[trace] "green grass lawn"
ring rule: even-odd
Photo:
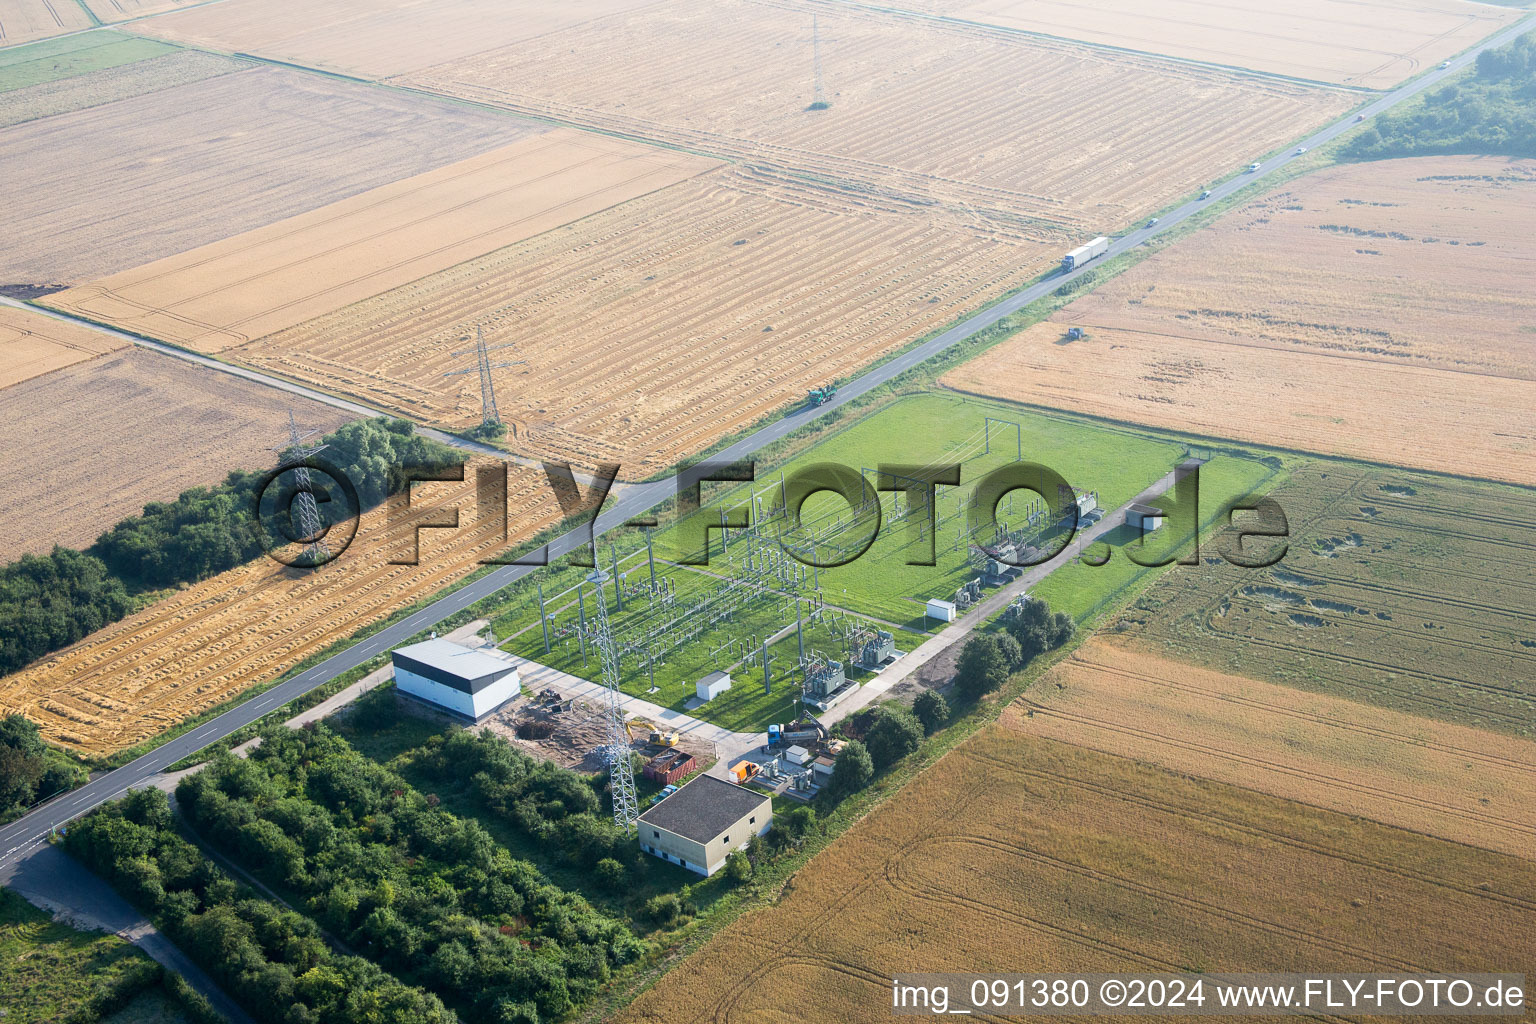
[[[813,447],[786,467],[786,476],[823,461],[871,471],[881,463],[919,465],[944,462],[960,463],[960,485],[938,489],[934,566],[907,564],[928,558],[928,539],[917,539],[910,522],[890,521],[894,496],[885,496],[882,524],[870,549],[851,563],[816,572],[826,601],[917,631],[929,629],[924,610],[928,598],[947,598],[975,575],[961,531],[972,486],[990,471],[1014,462],[1021,451],[1024,460],[1046,465],[1078,489],[1097,491],[1101,507],[1116,508],[1173,468],[1186,452],[1183,443],[1032,412],[996,403],[937,394],[905,398]],[[802,510],[803,521],[847,508],[840,496],[823,493],[809,499]],[[999,520],[1021,526],[1029,494],[1017,491],[999,506]],[[658,537],[658,547],[677,548],[690,546],[676,536],[694,536],[687,523]],[[1017,425],[1019,429],[993,424],[990,455],[982,448],[987,416]],[[755,485],[765,505],[778,499],[771,480]],[[717,508],[712,505],[698,515],[718,518]]]
[[[1030,591],[1032,596],[1046,601],[1053,610],[1069,613],[1080,624],[1114,601],[1118,594],[1164,568],[1142,566],[1129,557],[1129,550],[1139,547],[1142,561],[1155,561],[1165,556],[1184,557],[1190,552],[1188,519],[1182,529],[1171,517],[1166,526],[1143,541],[1122,528],[1113,532],[1108,540],[1095,543],[1086,553],[1091,561],[1075,560],[1057,569]],[[1203,533],[1226,522],[1226,511],[1238,499],[1264,489],[1278,471],[1256,460],[1219,455],[1201,467],[1198,512],[1199,528]],[[1214,547],[1202,544],[1201,559],[1215,557]],[[1179,566],[1174,571],[1199,572],[1203,567]],[[1108,561],[1100,565],[1090,564],[1108,554]]]
[[[930,537],[917,531],[914,517],[896,517],[896,495],[884,494],[881,525],[871,531],[872,517],[853,525],[845,499],[828,491],[811,496],[802,510],[802,522],[822,522],[818,532],[831,545],[874,532],[869,551],[845,565],[815,569],[791,563],[795,584],[775,584],[808,599],[818,587],[823,601],[843,618],[835,629],[826,622],[806,623],[806,649],[844,659],[844,629],[849,625],[895,631],[898,650],[911,651],[935,624],[924,617],[928,597],[947,597],[977,574],[969,559],[966,511],[972,489],[984,476],[1019,459],[1044,464],[1079,489],[1097,491],[1100,506],[1116,508],[1167,473],[1188,451],[1181,441],[945,394],[906,397],[815,444],[783,468],[789,478],[815,464],[833,462],[857,474],[884,464],[918,466],[939,462],[960,464],[960,485],[940,488],[931,565],[907,564],[928,558]],[[695,635],[669,650],[655,643],[656,663],[649,667],[638,649],[620,653],[624,691],[684,711],[698,679],[717,669],[732,671],[733,688],[690,714],[732,729],[748,731],[795,717],[798,689],[794,602],[782,594],[769,594],[734,612],[727,620],[697,623]],[[744,568],[748,545],[740,531],[733,531],[728,552],[718,530],[710,531],[707,565],[678,565],[703,555],[701,523],[719,523],[720,509],[770,511],[778,500],[777,469],[749,485],[705,485],[703,509],[655,535],[657,577],[671,584],[676,609],[688,608]],[[573,588],[588,570],[553,566],[542,575],[553,644],[546,656],[536,600],[526,593],[492,614],[493,627],[508,651],[588,679],[600,678],[595,650],[584,659],[574,633],[582,612]],[[637,639],[667,616],[652,611],[649,598],[632,594],[622,611],[616,607],[611,583],[604,590],[616,638]],[[644,546],[625,552],[618,567],[632,586],[649,581],[650,570]],[[1019,490],[999,504],[999,520],[1011,526],[1023,526],[1033,495]],[[1114,563],[1077,585],[1074,608],[1114,582],[1123,570]],[[773,686],[763,686],[759,651],[763,640],[777,636],[770,649]],[[588,585],[581,591],[589,623],[595,612],[595,591]],[[1225,487],[1223,471],[1207,473],[1208,494]],[[986,451],[987,417],[993,417],[991,451]],[[601,553],[607,571],[612,553]]]
[[[112,935],[83,932],[56,922],[9,890],[0,889],[0,1007],[6,1008],[5,1024],[28,1024],[61,1020],[111,985],[144,956],[126,942]]]
[[[0,93],[132,63],[175,51],[177,47],[158,41],[105,30],[97,30],[0,51]]]

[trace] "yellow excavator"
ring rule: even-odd
[[[664,730],[651,721],[642,719],[634,719],[626,722],[626,727],[632,740],[636,737],[637,733],[645,738],[650,744],[666,747],[676,746],[680,735],[675,731],[668,731]]]

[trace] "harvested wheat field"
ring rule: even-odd
[[[1158,765],[1179,773],[1214,779],[1454,841],[1536,859],[1536,743],[1192,666],[1095,638],[1079,649],[1004,713],[1007,724],[1020,731]]]
[[[0,0],[0,47],[15,45],[62,34],[92,28],[92,21],[85,9],[75,0]]]
[[[0,536],[4,536],[6,562],[26,552],[42,553],[56,544],[83,548],[124,517],[138,513],[147,502],[171,500],[190,487],[218,483],[233,469],[261,469],[274,463],[272,448],[286,439],[289,410],[307,428],[331,431],[353,417],[337,409],[135,346],[54,371],[0,390],[0,447],[7,455],[7,499],[0,507]]]
[[[717,161],[568,129],[556,129],[471,158],[371,190],[334,204],[48,297],[49,304],[84,317],[204,351],[217,352],[290,327],[719,166]]]
[[[248,53],[366,77],[382,78],[446,61],[519,40],[536,38],[553,30],[656,0],[561,0],[560,4],[482,0],[220,0],[220,2],[134,24],[131,30],[193,45]]]
[[[1536,490],[1323,460],[1300,465],[1270,496],[1284,509],[1289,531],[1284,558],[1267,569],[1249,569],[1208,557],[1198,572],[1165,573],[1143,592],[1111,627],[1126,642],[1153,653],[1227,673],[1325,693],[1406,713],[1536,739],[1536,575],[1530,570],[1536,546]]]
[[[1523,16],[1524,12],[1461,0],[1304,0],[1279,6],[1270,0],[970,0],[899,0],[898,7],[1031,32],[1355,87],[1385,89],[1456,54]]]
[[[114,23],[150,15],[160,14],[204,3],[207,0],[80,0],[101,22]]]
[[[890,1019],[890,978],[896,973],[929,971],[1140,972],[1225,971],[1449,971],[1529,964],[1536,953],[1536,863],[1447,842],[1219,783],[1185,778],[1162,769],[992,726],[954,750],[799,871],[773,906],[744,915],[637,999],[620,1020],[671,1024],[791,1021],[815,1004],[818,1019],[873,1023]],[[1434,928],[1404,928],[1404,922],[1429,920]]]
[[[125,343],[100,332],[38,313],[0,304],[0,390],[60,368],[84,361],[123,347]]]
[[[504,528],[515,543],[557,520],[560,512],[539,470],[509,466],[507,519],[476,521],[476,462],[466,466],[465,482],[415,484],[408,511],[401,495],[361,516],[353,543],[335,560],[315,570],[288,569],[265,557],[181,591],[0,682],[0,710],[27,714],[51,741],[81,752],[107,753],[137,744],[181,720],[227,700],[254,685],[271,680],[307,656],[468,575],[505,548]],[[389,560],[409,558],[416,525],[458,507],[460,529],[421,531],[418,565],[390,565]]]
[[[55,285],[90,280],[198,246],[510,143],[544,129],[486,111],[265,66],[12,126],[0,132],[0,161],[28,186],[8,193],[6,250],[0,261],[0,285]]]
[[[1536,249],[1536,161],[1456,157],[1388,161],[1317,172],[1223,218],[1213,227],[1172,246],[1072,303],[1052,318],[946,375],[945,383],[959,389],[1185,431],[1527,484],[1536,483],[1536,301],[1528,283]],[[1063,344],[1067,326],[1083,327],[1087,340]]]
[[[200,81],[248,68],[250,63],[199,51],[175,49],[165,54],[51,81],[45,81],[0,93],[0,128],[19,123],[98,106]]]
[[[829,110],[811,111],[811,6],[753,0],[681,0],[615,14],[406,76],[413,85],[747,161],[757,168],[777,168],[925,201],[952,202],[1068,228],[1073,237],[1106,232],[1185,193],[1238,153],[1263,152],[1355,105],[1345,93],[1029,37],[998,30],[941,23],[851,7],[817,6]]]
[[[499,354],[528,364],[496,371],[499,408],[519,453],[581,462],[620,461],[626,480],[663,469],[828,379],[850,372],[1047,268],[1056,250],[954,211],[883,206],[861,196],[758,179],[749,172],[724,167],[226,353],[230,359],[365,400],[419,420],[461,429],[481,419],[477,377],[442,375],[473,363],[454,355],[483,328],[488,342],[511,346]]]

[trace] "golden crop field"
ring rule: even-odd
[[[507,0],[221,0],[215,3],[133,24],[133,31],[195,46],[248,53],[368,77],[383,78],[519,40],[539,37],[553,30],[655,0],[563,0],[557,3],[514,3]]]
[[[333,430],[352,417],[336,409],[136,346],[84,361],[0,389],[0,450],[6,451],[7,498],[0,506],[0,529],[8,559],[24,553],[46,553],[56,543],[81,549],[123,518],[139,513],[147,502],[171,500],[189,487],[219,483],[233,469],[257,469],[274,463],[272,448],[286,440],[289,411],[308,429]],[[66,324],[60,326],[82,345],[111,338]],[[58,322],[32,314],[49,326]]]
[[[1003,225],[975,220],[966,211],[881,205],[863,195],[761,178],[737,168],[721,168],[227,352],[226,358],[338,391],[427,422],[462,428],[481,419],[479,386],[475,375],[443,376],[473,362],[453,355],[483,327],[488,342],[511,346],[501,354],[528,364],[497,371],[498,404],[517,451],[581,463],[617,459],[627,479],[662,469],[829,379],[846,374],[1046,269],[1057,251]]]
[[[376,188],[312,211],[56,294],[44,300],[58,309],[207,352],[218,352],[290,327],[718,166],[717,161],[567,129],[554,129],[471,158]]]
[[[997,724],[962,744],[800,869],[773,906],[743,915],[638,998],[618,1019],[649,1024],[740,1024],[797,1019],[813,1004],[818,1019],[863,1023],[890,1020],[891,976],[911,972],[1204,972],[1333,970],[1434,972],[1529,964],[1536,950],[1536,863],[1445,841],[1052,741]]]
[[[1070,229],[1073,236],[1106,233],[1196,187],[1235,155],[1266,151],[1354,105],[1355,97],[1334,91],[980,28],[922,20],[868,9],[764,0],[680,0],[617,13],[405,76],[403,80],[435,91],[664,142],[871,191],[1000,211]],[[812,11],[818,15],[829,110],[812,111]]]
[[[1447,156],[1352,165],[1314,173],[1238,210],[1099,287],[1040,324],[945,376],[945,383],[958,389],[1185,431],[1527,484],[1536,483],[1536,300],[1528,282],[1536,235],[1536,161]],[[1087,340],[1062,344],[1067,327],[1084,328]]]
[[[1331,83],[1384,90],[1458,52],[1523,16],[1520,11],[1461,0],[1310,0],[1281,4],[1266,0],[901,0],[895,6],[1020,30]]]
[[[59,285],[91,280],[254,228],[510,143],[542,129],[493,113],[430,98],[405,95],[305,73],[268,67],[256,68],[0,129],[0,162],[29,187],[7,193],[7,244],[0,260],[0,285]]]
[[[127,344],[103,333],[38,313],[0,304],[0,391],[13,385],[63,367],[87,360],[122,347]]]
[[[1179,773],[1221,781],[1454,841],[1536,859],[1536,743],[1193,666],[1095,637],[1060,664],[1004,714],[1009,725],[1023,732],[1154,764]]]
[[[93,24],[85,9],[75,0],[0,0],[0,47],[16,45],[69,32],[89,29]]]
[[[47,740],[75,750],[99,754],[130,747],[257,684],[271,680],[311,654],[468,575],[505,549],[504,527],[513,542],[530,536],[560,517],[540,471],[511,465],[508,471],[508,509],[506,521],[476,519],[476,462],[466,466],[465,482],[415,484],[409,506],[398,496],[361,516],[354,541],[339,557],[315,570],[290,569],[264,557],[180,591],[0,681],[0,711],[22,713],[38,724]],[[389,560],[409,557],[416,524],[457,507],[460,529],[421,531],[418,565],[391,565]]]

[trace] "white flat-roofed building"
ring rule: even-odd
[[[926,607],[927,616],[945,622],[954,622],[957,612],[956,605],[952,602],[940,599],[928,599]]]
[[[473,649],[444,639],[434,639],[398,648],[391,654],[396,686],[403,692],[477,722],[520,692],[520,679],[515,663],[507,656],[493,648]]]
[[[714,671],[705,676],[696,683],[696,696],[701,701],[708,701],[731,688],[732,679],[729,673],[721,671]]]

